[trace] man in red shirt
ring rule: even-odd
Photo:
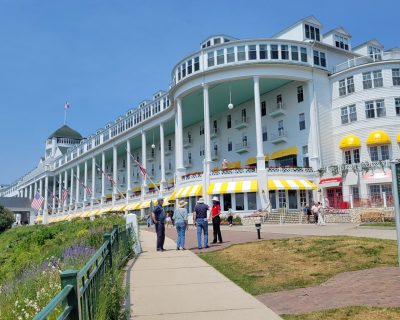
[[[213,244],[217,243],[217,237],[219,241],[221,244],[222,242],[222,237],[220,227],[220,221],[221,223],[220,217],[221,209],[218,197],[214,196],[212,199],[213,205],[211,211],[212,220],[213,226],[213,233],[214,237]]]

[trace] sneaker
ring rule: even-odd
[[[199,250],[203,249],[201,248],[203,247],[198,247]]]
[[[205,247],[206,249],[209,248],[210,248],[207,244]]]
[[[178,248],[177,246],[176,250],[180,250],[179,246]]]
[[[179,247],[179,250],[184,250],[184,248],[183,247]]]

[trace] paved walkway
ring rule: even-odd
[[[141,239],[143,252],[135,263],[130,273],[131,318],[140,320],[155,319],[172,319],[176,320],[185,319],[198,320],[202,319],[213,320],[265,319],[272,320],[280,318],[266,306],[236,285],[202,260],[189,250],[177,252],[175,243],[170,239],[166,239],[165,247],[167,252],[155,252],[155,234],[141,229]]]
[[[400,307],[400,301],[399,297],[400,287],[400,270],[396,267],[383,267],[378,268],[342,273],[317,286],[273,293],[270,293],[258,296],[259,300],[279,314],[285,314],[304,313],[313,311],[359,305],[382,307]]]

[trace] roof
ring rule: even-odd
[[[4,206],[5,208],[21,210],[22,209],[29,211],[31,210],[30,206],[31,202],[29,198],[14,197],[0,197],[0,205]]]
[[[318,26],[321,28],[323,28],[323,26],[319,20],[317,19],[312,15],[309,16],[299,20],[293,24],[280,31],[272,36],[272,38],[275,38],[283,34],[292,29],[298,25],[305,22],[310,23],[314,25]]]
[[[352,37],[351,36],[347,31],[347,30],[342,27],[338,27],[336,28],[335,28],[329,31],[323,35],[325,37],[332,33],[339,33],[348,37]]]
[[[48,137],[48,139],[57,138],[68,138],[81,140],[82,138],[81,134],[73,129],[66,125],[63,125],[62,127],[57,130]]]
[[[372,39],[360,44],[355,47],[353,47],[353,51],[359,49],[357,48],[362,48],[360,47],[365,46],[369,44],[372,44],[379,47],[383,48],[384,46],[375,38],[373,39]]]

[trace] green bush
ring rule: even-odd
[[[15,222],[15,218],[13,213],[9,210],[0,205],[0,233],[3,232],[8,229],[11,228],[12,224]]]

